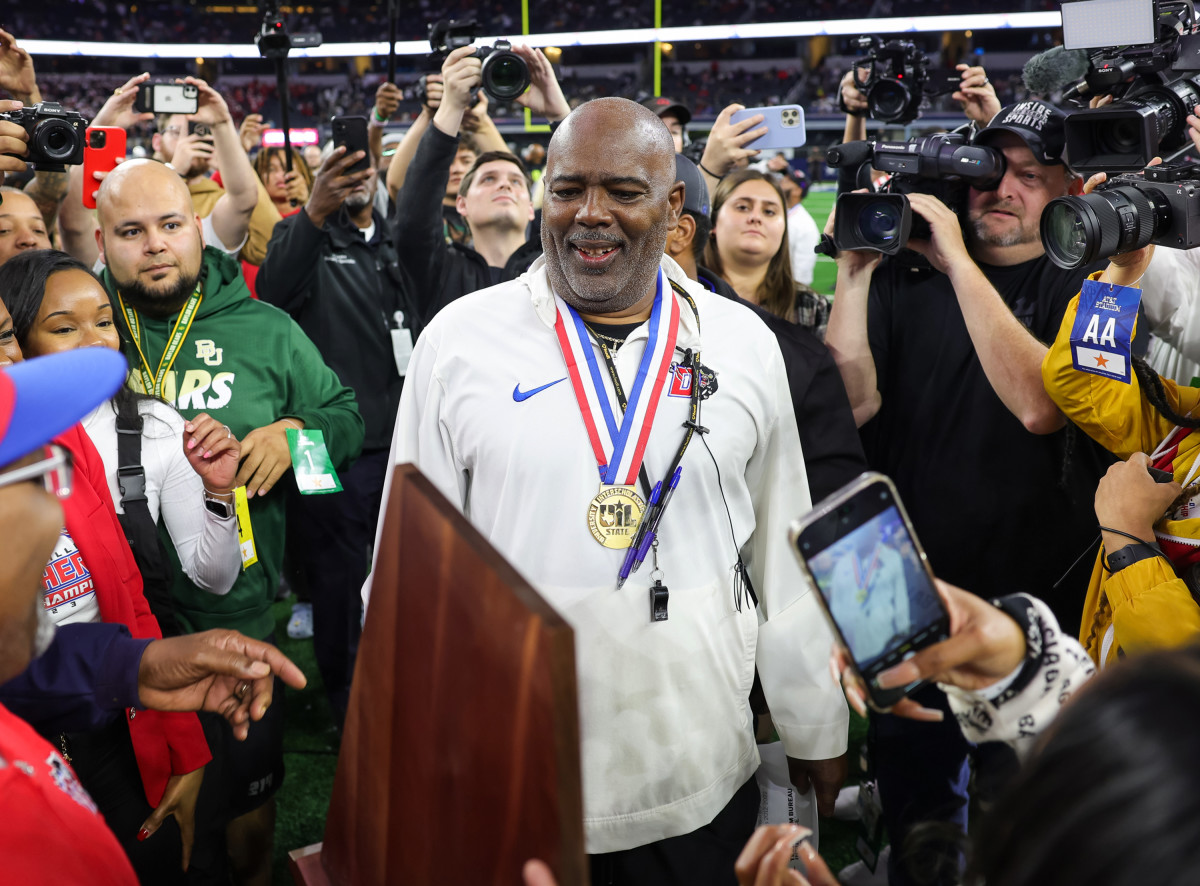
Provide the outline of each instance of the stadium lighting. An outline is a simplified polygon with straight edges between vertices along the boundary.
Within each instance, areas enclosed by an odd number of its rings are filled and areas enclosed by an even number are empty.
[[[486,43],[510,37],[533,47],[598,46],[726,40],[824,36],[848,36],[866,33],[882,34],[1005,29],[1044,29],[1061,27],[1061,14],[1057,11],[1041,12],[951,15],[873,19],[859,19],[653,28],[498,36],[481,38]],[[41,40],[21,40],[22,46],[34,55],[81,56],[134,58],[222,58],[259,59],[259,49],[252,43],[228,44],[150,44]],[[291,49],[291,58],[318,58],[387,55],[387,42],[327,43],[319,47]],[[429,51],[428,41],[396,41],[396,55],[425,56]]]

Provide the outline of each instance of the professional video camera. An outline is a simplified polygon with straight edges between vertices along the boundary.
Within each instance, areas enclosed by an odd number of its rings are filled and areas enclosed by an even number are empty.
[[[1090,62],[1084,81],[1064,94],[1068,97],[1086,94],[1115,96],[1108,106],[1071,112],[1066,122],[1066,148],[1071,167],[1082,173],[1142,170],[1156,155],[1166,160],[1176,159],[1192,147],[1185,119],[1200,101],[1200,40],[1192,0],[1073,0],[1062,3],[1064,44],[1068,50],[1089,50]]]
[[[524,60],[512,50],[511,42],[504,40],[497,40],[493,47],[480,46],[473,55],[483,61],[481,74],[483,90],[493,99],[499,101],[510,101],[521,95],[530,86],[530,72]],[[472,44],[480,35],[479,23],[473,19],[441,20],[429,26],[429,42],[435,53],[442,59],[455,49]]]
[[[1058,266],[1069,269],[1081,267],[1097,260],[1138,249],[1150,243],[1180,249],[1200,247],[1200,164],[1147,166],[1140,174],[1118,175],[1100,185],[1088,195],[1060,197],[1049,202],[1043,212],[1040,226],[1042,242],[1050,259]]]
[[[320,46],[323,38],[319,32],[292,34],[287,29],[285,19],[279,11],[277,2],[263,2],[264,17],[259,30],[254,39],[262,57],[270,59],[285,59],[292,48],[308,48]]]
[[[66,165],[82,165],[84,158],[85,136],[88,120],[78,113],[64,109],[59,103],[45,101],[34,105],[7,112],[0,112],[0,119],[19,125],[28,133],[27,155],[23,158],[37,169],[51,171],[66,171]]]
[[[907,193],[931,194],[961,216],[966,209],[967,187],[990,191],[998,187],[1007,166],[1002,151],[989,147],[969,145],[963,133],[949,132],[916,137],[906,142],[860,141],[835,146],[827,152],[828,166],[858,168],[858,176],[871,168],[892,174],[880,192],[868,194],[842,194],[837,199],[833,243],[838,250],[868,250],[893,255],[904,249],[910,238],[927,239],[932,235],[928,223],[912,212]]]
[[[887,123],[907,123],[919,117],[921,101],[925,95],[938,95],[952,93],[962,81],[956,71],[951,77],[943,73],[932,75],[926,55],[909,40],[894,40],[886,42],[876,36],[862,36],[855,41],[857,46],[868,51],[866,55],[856,61],[854,69],[855,85],[866,97],[869,117]],[[844,112],[848,112],[839,94],[839,105]]]

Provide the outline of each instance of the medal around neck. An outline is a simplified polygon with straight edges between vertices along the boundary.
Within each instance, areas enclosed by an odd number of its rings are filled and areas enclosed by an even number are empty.
[[[660,270],[655,298],[649,322],[648,338],[633,385],[629,389],[628,404],[620,414],[619,423],[586,327],[579,315],[557,295],[555,331],[600,474],[601,489],[588,505],[588,525],[594,539],[612,550],[629,548],[646,505],[635,489],[655,415],[670,369],[678,332],[680,313],[678,302]]]
[[[634,538],[646,507],[633,485],[601,485],[600,490],[589,503],[587,517],[588,527],[593,537],[602,545],[608,548],[619,550],[628,548]]]

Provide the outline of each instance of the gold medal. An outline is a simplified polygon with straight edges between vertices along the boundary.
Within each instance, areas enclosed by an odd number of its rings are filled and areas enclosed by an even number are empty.
[[[629,547],[636,533],[645,508],[644,502],[638,495],[633,485],[602,485],[599,492],[589,503],[587,516],[588,526],[594,538],[602,545],[611,549],[624,549]]]

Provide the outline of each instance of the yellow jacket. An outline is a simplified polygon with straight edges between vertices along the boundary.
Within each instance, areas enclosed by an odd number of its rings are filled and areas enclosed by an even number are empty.
[[[1102,665],[1115,660],[1119,649],[1128,654],[1183,645],[1200,635],[1200,609],[1185,584],[1161,558],[1145,559],[1110,576],[1101,566],[1105,552],[1101,549],[1093,570],[1080,627],[1080,641],[1094,661]],[[1152,453],[1176,426],[1158,413],[1143,394],[1135,374],[1129,384],[1073,369],[1070,338],[1079,302],[1078,295],[1068,306],[1058,334],[1041,366],[1044,385],[1051,398],[1073,423],[1119,458],[1126,459],[1135,452]],[[1200,452],[1200,429],[1183,437],[1173,462],[1176,481],[1183,482]],[[1178,413],[1188,415],[1200,402],[1200,390],[1162,378],[1167,400]],[[1200,518],[1173,520],[1164,518],[1155,527],[1155,531],[1200,544]],[[1115,633],[1102,662],[1102,646],[1110,625]]]

